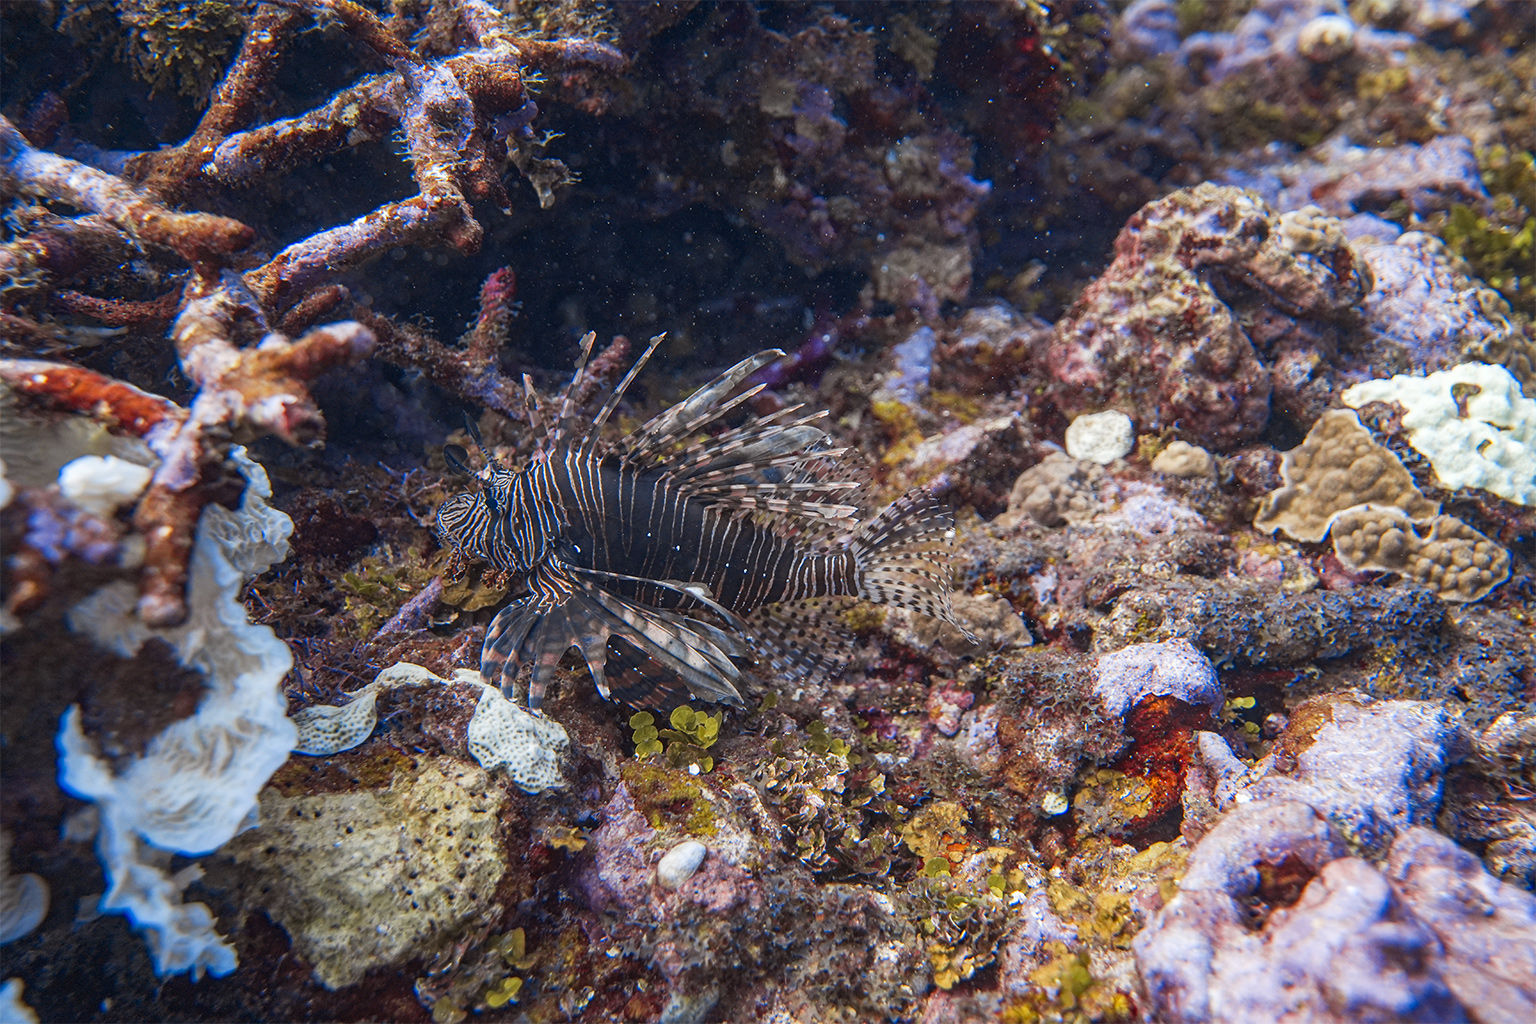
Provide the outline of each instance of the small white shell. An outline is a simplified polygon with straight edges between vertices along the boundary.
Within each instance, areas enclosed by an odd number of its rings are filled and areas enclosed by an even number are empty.
[[[692,877],[701,864],[707,852],[707,848],[703,844],[693,840],[685,840],[675,846],[664,855],[658,863],[656,869],[657,882],[666,888],[675,889],[679,887]]]

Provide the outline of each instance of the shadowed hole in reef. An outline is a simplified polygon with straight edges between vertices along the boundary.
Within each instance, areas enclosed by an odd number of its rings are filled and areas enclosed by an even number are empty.
[[[1285,858],[1275,864],[1262,861],[1258,864],[1259,886],[1246,905],[1247,918],[1245,923],[1254,930],[1261,930],[1273,910],[1294,905],[1300,898],[1307,885],[1316,875],[1315,871],[1294,854],[1288,854]]]

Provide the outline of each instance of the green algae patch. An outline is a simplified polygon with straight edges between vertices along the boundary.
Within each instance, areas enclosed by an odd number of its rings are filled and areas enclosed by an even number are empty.
[[[620,777],[639,811],[653,828],[669,825],[697,838],[707,838],[718,834],[719,828],[711,802],[702,788],[687,771],[650,759],[624,763],[620,769]]]

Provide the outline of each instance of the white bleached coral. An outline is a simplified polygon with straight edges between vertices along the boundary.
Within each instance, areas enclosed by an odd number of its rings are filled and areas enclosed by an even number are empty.
[[[148,467],[110,455],[102,456],[88,455],[72,460],[59,471],[58,484],[64,497],[83,511],[102,518],[112,516],[120,506],[134,502],[149,483],[153,471]]]
[[[293,749],[295,753],[316,756],[326,756],[350,749],[366,740],[377,723],[376,704],[381,684],[376,680],[359,689],[349,692],[350,701],[343,706],[315,705],[298,710],[292,718],[299,734]]]
[[[1134,428],[1131,418],[1122,412],[1113,410],[1077,416],[1068,427],[1065,436],[1065,446],[1069,454],[1076,459],[1107,465],[1129,454],[1134,445]]]
[[[537,794],[562,787],[564,783],[561,761],[569,747],[569,736],[559,723],[539,713],[522,708],[502,695],[497,688],[482,684],[483,691],[467,730],[468,747],[472,754],[488,772],[504,766],[513,782],[524,791]]]
[[[1466,363],[1423,377],[1401,375],[1356,385],[1343,392],[1344,403],[1357,409],[1371,402],[1395,402],[1405,409],[1401,424],[1409,433],[1409,444],[1429,459],[1442,485],[1449,489],[1477,487],[1522,505],[1536,505],[1536,400],[1525,396],[1513,375],[1503,366],[1480,363]]]
[[[13,875],[10,871],[9,856],[11,837],[7,832],[0,832],[0,945],[28,935],[43,921],[49,905],[49,888],[45,880],[34,874]]]
[[[1211,663],[1187,640],[1176,638],[1165,642],[1133,644],[1100,657],[1096,666],[1094,692],[1111,716],[1122,717],[1144,697],[1150,695],[1171,696],[1193,706],[1219,707],[1223,699],[1223,692],[1219,678]]]
[[[230,456],[248,483],[239,511],[209,504],[201,516],[190,566],[189,620],[179,628],[149,629],[135,615],[136,594],[130,583],[110,584],[76,606],[69,615],[70,627],[122,657],[132,657],[145,641],[157,637],[173,647],[180,662],[203,673],[206,688],[195,714],[170,725],[121,771],[100,755],[84,731],[78,706],[65,712],[59,737],[62,785],[76,796],[96,802],[100,817],[98,848],[109,882],[101,910],[125,913],[145,933],[159,973],[228,974],[237,964],[235,949],[219,937],[207,906],[181,902],[182,891],[195,875],[195,869],[171,875],[166,869],[172,854],[197,855],[216,849],[255,819],[257,794],[295,745],[296,729],[287,717],[281,681],[293,662],[289,649],[267,626],[250,624],[238,594],[246,578],[286,557],[292,521],[265,503],[271,492],[265,472],[236,447]]]
[[[11,978],[0,986],[0,1020],[8,1024],[37,1024],[38,1018],[35,1013],[22,999],[23,983],[19,978]]]
[[[350,702],[342,706],[313,705],[294,713],[293,721],[299,733],[293,752],[313,756],[327,756],[353,748],[367,739],[377,724],[376,704],[378,695],[385,690],[401,686],[446,685],[466,677],[464,681],[481,682],[478,673],[460,669],[452,681],[441,679],[422,666],[406,662],[400,662],[381,671],[372,682],[357,690],[346,692]]]
[[[451,680],[442,679],[420,665],[402,662],[382,670],[371,684],[349,693],[350,702],[341,706],[314,705],[297,712],[293,719],[299,730],[295,753],[326,756],[354,747],[367,739],[376,723],[376,698],[384,690],[400,686],[449,685],[468,682],[483,689],[466,731],[466,741],[471,754],[488,772],[504,766],[515,785],[531,794],[543,793],[563,786],[562,760],[569,747],[569,735],[558,722],[511,702],[495,687],[484,684],[478,671],[457,669]]]

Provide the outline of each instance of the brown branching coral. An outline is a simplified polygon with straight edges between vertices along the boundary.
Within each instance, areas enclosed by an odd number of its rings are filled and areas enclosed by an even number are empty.
[[[544,41],[515,38],[497,9],[480,0],[467,0],[459,8],[461,26],[476,47],[443,60],[423,60],[367,9],[348,0],[311,0],[285,5],[336,18],[346,30],[395,66],[394,73],[372,76],[303,115],[222,137],[218,129],[229,116],[209,125],[216,110],[238,107],[257,73],[247,71],[238,87],[223,88],[194,140],[206,162],[176,161],[186,178],[230,186],[245,186],[346,148],[388,137],[397,127],[402,130],[419,195],[385,205],[348,224],[319,233],[282,250],[270,262],[246,275],[247,284],[263,301],[280,308],[288,306],[337,271],[362,264],[397,246],[446,244],[462,252],[476,252],[484,232],[469,206],[469,199],[488,199],[504,209],[511,204],[500,177],[509,162],[533,182],[543,207],[553,202],[552,185],[569,179],[563,165],[537,157],[542,144],[527,125],[536,110],[524,87],[523,66],[619,68],[626,62],[616,50],[591,41]],[[267,66],[271,48],[259,44],[258,25],[228,81],[234,81],[245,65]],[[155,170],[163,181],[171,164],[160,159]],[[268,12],[274,33],[287,28]]]
[[[0,116],[0,192],[15,195],[30,195],[54,199],[101,216],[129,237],[163,245],[194,262],[217,261],[245,248],[255,236],[249,227],[229,218],[170,210],[154,196],[102,170],[32,147],[9,120]]]
[[[332,323],[293,342],[278,334],[269,334],[260,345],[238,349],[228,342],[226,327],[232,312],[221,291],[188,303],[174,330],[184,370],[201,389],[189,410],[161,397],[78,366],[34,360],[0,360],[0,380],[15,391],[50,407],[88,414],[114,432],[142,438],[161,460],[150,486],[134,513],[134,523],[146,542],[139,612],[146,624],[175,625],[186,617],[184,590],[197,521],[203,507],[214,499],[222,482],[223,453],[232,434],[276,434],[293,444],[317,440],[324,426],[306,383],[330,367],[357,360],[372,348],[373,336],[357,322]]]
[[[50,316],[85,316],[105,326],[155,332],[168,323],[181,370],[198,391],[186,408],[80,366],[23,359],[0,363],[0,376],[17,391],[52,407],[91,415],[113,430],[143,437],[161,461],[133,519],[148,543],[138,611],[147,624],[168,625],[184,619],[187,564],[200,511],[220,489],[227,445],[271,433],[296,446],[319,442],[325,426],[307,386],[316,376],[376,351],[387,360],[420,370],[446,389],[509,414],[521,410],[521,390],[498,367],[514,305],[515,277],[506,269],[486,281],[479,321],[458,349],[366,313],[367,325],[346,321],[298,333],[347,304],[348,292],[333,277],[407,244],[475,252],[484,233],[469,204],[478,199],[511,206],[501,177],[510,166],[522,171],[547,207],[555,185],[570,179],[564,165],[540,157],[544,141],[529,127],[537,111],[525,87],[525,69],[570,72],[623,68],[622,54],[596,41],[533,39],[518,35],[497,8],[481,0],[463,0],[447,9],[453,24],[445,37],[466,44],[457,52],[437,58],[408,43],[401,19],[384,20],[351,0],[283,0],[255,5],[238,55],[218,86],[194,133],[179,145],[139,154],[110,153],[72,142],[59,117],[27,119],[35,140],[0,117],[0,192],[73,207],[83,215],[70,220],[38,208],[31,227],[0,250],[0,326],[10,350],[38,356],[105,340],[99,329],[59,326]],[[341,150],[389,137],[399,131],[419,193],[294,242],[260,265],[237,262],[258,236],[253,227],[229,217],[174,208],[242,190]],[[394,68],[367,78],[304,115],[254,125],[284,55],[306,14],[338,25]],[[70,287],[105,269],[145,260],[158,287],[134,296],[104,296]],[[43,150],[33,142],[58,143],[79,160]],[[172,253],[190,266],[190,275],[166,258]]]

